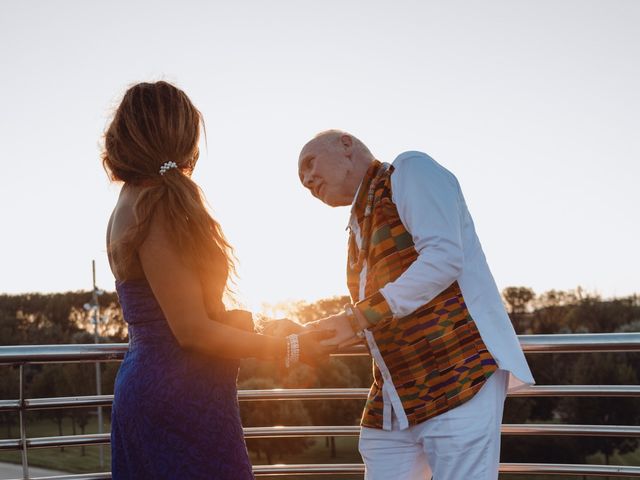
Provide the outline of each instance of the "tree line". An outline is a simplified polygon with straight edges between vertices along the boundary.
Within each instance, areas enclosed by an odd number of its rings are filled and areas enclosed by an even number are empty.
[[[552,290],[538,295],[528,287],[509,287],[503,290],[503,299],[517,334],[528,334],[627,332],[640,332],[640,295],[607,300],[579,288],[571,291]],[[91,292],[69,292],[52,294],[0,295],[0,345],[90,343],[94,341],[94,327],[90,313],[83,306],[91,300]],[[606,425],[637,425],[640,421],[640,398],[619,398],[542,397],[538,398],[509,398],[505,410],[504,423],[545,422]],[[242,362],[238,381],[240,389],[355,387],[370,387],[372,361],[367,357],[336,357],[314,369],[302,364],[286,370],[273,364],[247,359]],[[638,384],[640,356],[636,354],[610,353],[587,353],[583,354],[530,354],[528,358],[538,385],[585,384]],[[625,453],[638,449],[638,439],[619,437],[504,437],[502,460],[508,462],[538,462],[583,463],[589,455],[599,452],[607,463],[614,452]],[[358,425],[363,401],[330,401],[279,401],[241,402],[241,412],[245,426],[297,425]],[[93,364],[60,364],[56,365],[33,365],[26,368],[26,395],[31,398],[95,394],[95,373]],[[127,342],[127,330],[115,293],[105,293],[100,299],[100,343]],[[338,312],[347,301],[348,297],[332,297],[313,302],[300,302],[277,306],[287,315],[303,323]],[[299,454],[309,447],[312,439],[248,440],[249,449],[269,463],[293,454]],[[75,430],[82,434],[94,409],[62,409],[37,412],[36,419],[54,422],[62,435],[62,420],[69,417]],[[0,367],[0,399],[18,398],[18,381],[16,368]],[[102,366],[102,393],[111,393],[119,363],[106,361]],[[16,438],[16,412],[0,412],[0,419],[6,438]],[[336,456],[335,439],[327,437],[327,455]]]

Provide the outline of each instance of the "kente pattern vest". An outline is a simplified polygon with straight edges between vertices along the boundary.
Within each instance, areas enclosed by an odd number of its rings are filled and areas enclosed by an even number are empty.
[[[359,298],[361,265],[357,265],[359,251],[354,232],[350,232],[347,268],[347,282],[352,300],[372,325],[369,329],[388,369],[410,426],[417,424],[457,407],[472,398],[497,368],[496,362],[488,351],[468,310],[458,283],[454,282],[435,298],[409,315],[401,318],[394,318],[389,306],[379,290],[389,282],[396,280],[418,257],[411,234],[404,227],[392,198],[391,178],[393,166],[378,176],[382,163],[375,161],[366,173],[354,205],[363,246],[368,242],[366,284],[363,300]],[[383,403],[382,387],[384,380],[378,367],[374,362],[374,378],[362,416],[361,425],[374,428],[383,428]],[[374,193],[370,221],[363,221],[369,188],[375,179]],[[369,242],[364,241],[368,234]]]

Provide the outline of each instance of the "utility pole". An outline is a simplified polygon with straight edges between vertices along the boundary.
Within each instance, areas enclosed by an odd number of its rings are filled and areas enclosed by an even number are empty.
[[[104,292],[98,289],[96,283],[96,279],[95,260],[92,260],[93,287],[91,307],[93,311],[94,335],[95,344],[99,344],[99,323],[100,317],[98,297]],[[96,395],[101,397],[101,364],[97,360],[95,363],[96,381]],[[98,422],[98,433],[103,434],[103,417],[102,406],[97,406]],[[103,445],[99,445],[99,463],[101,468],[104,468],[104,456]]]

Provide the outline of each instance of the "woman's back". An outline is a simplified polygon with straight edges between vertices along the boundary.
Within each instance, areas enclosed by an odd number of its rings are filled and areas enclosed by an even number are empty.
[[[133,262],[129,265],[124,264],[120,251],[122,242],[126,236],[136,225],[134,209],[135,203],[140,189],[125,183],[122,188],[116,204],[108,221],[106,242],[108,259],[111,270],[118,281],[140,279],[144,277],[143,269],[137,256],[133,257]]]

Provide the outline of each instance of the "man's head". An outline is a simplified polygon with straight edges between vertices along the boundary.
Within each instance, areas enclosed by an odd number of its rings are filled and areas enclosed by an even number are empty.
[[[333,206],[345,206],[351,204],[358,188],[369,166],[374,159],[368,148],[357,138],[345,132],[336,130],[331,130],[319,133],[304,146],[299,156],[298,169],[299,177],[303,185],[316,197],[328,205]]]

